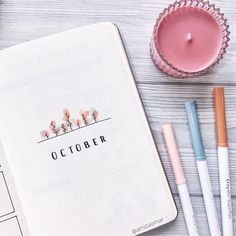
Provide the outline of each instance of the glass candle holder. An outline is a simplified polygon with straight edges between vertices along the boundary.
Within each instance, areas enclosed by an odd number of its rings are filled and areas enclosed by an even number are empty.
[[[163,72],[170,76],[181,78],[196,76],[203,74],[207,72],[219,63],[225,53],[228,46],[230,32],[224,14],[220,13],[220,9],[215,7],[215,5],[201,0],[181,0],[173,3],[161,13],[156,21],[150,47],[152,58],[154,62],[160,69]]]

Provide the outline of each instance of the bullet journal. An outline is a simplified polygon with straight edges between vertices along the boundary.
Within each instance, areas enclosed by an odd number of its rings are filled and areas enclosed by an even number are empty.
[[[174,220],[177,213],[175,205],[135,83],[118,29],[112,23],[104,22],[80,28],[38,39],[0,51],[0,137],[1,141],[0,156],[0,235],[9,236],[69,236],[121,236],[137,235]]]

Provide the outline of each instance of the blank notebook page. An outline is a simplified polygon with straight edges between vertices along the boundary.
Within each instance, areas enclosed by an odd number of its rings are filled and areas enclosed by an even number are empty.
[[[117,27],[110,23],[99,23],[93,25],[61,33],[36,40],[4,50],[0,52],[0,108],[1,112],[0,121],[0,136],[22,206],[32,236],[121,236],[136,235],[171,221],[176,217],[176,209],[146,118],[132,75]]]

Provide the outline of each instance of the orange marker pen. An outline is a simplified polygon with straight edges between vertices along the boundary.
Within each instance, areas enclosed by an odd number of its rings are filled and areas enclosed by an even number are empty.
[[[228,147],[227,130],[226,119],[225,108],[224,91],[224,87],[215,87],[213,91],[214,98],[214,102],[216,126],[216,139],[218,155],[219,172],[220,178],[221,207],[222,220],[223,230],[223,236],[233,236],[233,230],[232,209],[231,196],[230,177],[229,170]]]

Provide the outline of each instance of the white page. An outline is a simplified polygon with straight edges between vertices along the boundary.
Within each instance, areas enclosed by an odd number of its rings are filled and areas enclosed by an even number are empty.
[[[146,119],[121,42],[118,32],[116,27],[110,23],[100,23],[37,40],[8,49],[4,50],[0,53],[0,107],[1,111],[0,122],[0,134],[28,224],[32,235],[37,236],[49,236],[53,235],[62,236],[75,236],[79,235],[88,236],[118,236],[135,235],[146,231],[173,220],[176,215],[176,210]],[[50,121],[56,121],[58,125],[63,123],[63,108],[69,109],[72,118],[83,120],[80,113],[80,109],[89,110],[93,107],[100,114],[98,123],[90,116],[87,127],[82,121],[81,128],[66,126],[70,132],[57,136],[52,133],[48,140],[44,140],[40,135],[41,130],[48,129]]]
[[[4,154],[1,142],[0,143],[0,236],[26,236],[30,235],[28,229],[24,215],[22,209],[19,198],[18,199],[17,193],[12,176],[9,169],[5,154]]]

